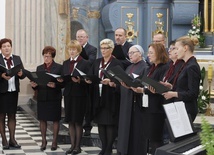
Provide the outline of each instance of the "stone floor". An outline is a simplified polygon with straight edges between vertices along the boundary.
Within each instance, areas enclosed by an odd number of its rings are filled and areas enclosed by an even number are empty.
[[[47,135],[47,139],[48,141],[47,148],[44,152],[40,151],[41,139],[41,134],[39,128],[39,123],[35,116],[36,113],[34,109],[28,105],[25,105],[20,107],[17,113],[17,117],[16,136],[17,142],[22,146],[21,149],[15,149],[11,148],[10,150],[2,150],[1,145],[0,146],[0,155],[2,154],[9,155],[64,155],[66,150],[70,149],[70,143],[67,126],[68,125],[61,122],[60,132],[59,134],[58,149],[55,151],[51,151],[51,147],[52,135],[51,127],[50,123],[48,128]],[[91,136],[82,138],[82,143],[81,147],[82,151],[79,155],[96,155],[101,151],[100,146],[101,144],[98,136],[97,127],[93,127]],[[6,133],[8,137],[8,128],[6,128]],[[112,154],[116,154],[116,150],[114,149]],[[1,143],[1,138],[0,140],[0,145]]]

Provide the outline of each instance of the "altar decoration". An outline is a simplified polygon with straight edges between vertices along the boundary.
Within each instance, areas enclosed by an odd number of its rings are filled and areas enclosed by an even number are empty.
[[[203,85],[206,73],[204,66],[201,70],[201,77],[199,91],[200,91],[199,94],[197,101],[198,105],[198,109],[199,113],[205,113],[207,110],[209,104],[210,98],[209,90],[204,90],[204,89]]]
[[[204,48],[205,46],[205,36],[203,35],[202,24],[201,19],[201,15],[197,15],[195,16],[194,14],[194,17],[192,21],[191,20],[192,26],[193,27],[189,30],[187,35],[191,37],[194,36],[196,36],[198,38],[199,42],[199,46],[200,48]]]

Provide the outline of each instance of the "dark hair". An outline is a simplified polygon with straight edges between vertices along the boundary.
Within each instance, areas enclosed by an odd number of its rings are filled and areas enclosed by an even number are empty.
[[[5,42],[9,42],[12,48],[12,40],[7,38],[4,38],[0,40],[0,48],[2,48],[2,44],[7,43]]]
[[[175,40],[171,40],[173,41],[170,41],[169,46],[171,45],[175,45],[176,41]]]
[[[119,29],[122,29],[122,31],[123,29],[125,36],[127,32],[125,28],[121,27],[118,27],[115,31]]]
[[[42,55],[50,53],[53,59],[55,57],[56,53],[56,49],[54,47],[50,46],[46,46],[42,51]]]
[[[157,59],[159,63],[164,63],[164,64],[168,62],[169,59],[165,48],[163,44],[159,43],[153,43],[148,46],[149,47],[153,47],[155,51]]]

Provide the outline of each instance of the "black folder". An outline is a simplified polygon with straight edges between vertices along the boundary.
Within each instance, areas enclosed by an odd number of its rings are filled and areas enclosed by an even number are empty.
[[[138,77],[137,80],[141,81],[141,83],[145,86],[151,86],[155,89],[156,93],[162,94],[163,93],[169,91],[169,88],[163,85],[157,81],[154,80],[146,76],[142,76],[144,77]]]
[[[125,56],[121,45],[116,45],[113,50],[112,55],[116,57],[117,59],[122,60],[126,59],[126,54]]]
[[[19,64],[10,69],[8,69],[4,66],[0,64],[0,71],[4,73],[6,73],[6,75],[12,77],[18,73],[22,68],[23,70],[23,65],[21,64]]]
[[[128,87],[136,87],[134,88],[138,87],[142,87],[143,86],[140,81],[137,80],[131,77],[119,66],[116,66],[112,68],[107,72],[110,73],[112,76],[113,77],[120,82],[124,82]]]
[[[48,74],[46,74],[48,73],[44,71],[32,72],[31,72],[25,69],[24,71],[23,69],[23,71],[30,81],[34,81],[35,82],[39,85],[47,85],[47,83],[52,82],[57,82],[57,79],[54,77]]]
[[[116,83],[116,84],[120,84],[120,82],[119,81],[115,79],[114,74],[109,71],[105,69],[101,69],[101,70],[105,76],[109,79],[111,80],[109,81]]]
[[[94,83],[100,83],[101,80],[98,76],[94,75],[89,75],[83,72],[77,68],[74,69],[78,72],[78,75],[76,76],[80,76],[80,78],[86,79],[92,81]]]

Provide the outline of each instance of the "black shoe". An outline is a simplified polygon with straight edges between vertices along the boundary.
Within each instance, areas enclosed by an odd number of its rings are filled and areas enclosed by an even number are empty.
[[[3,145],[2,149],[5,150],[9,150],[10,149],[9,145],[4,145],[6,146]]]
[[[102,151],[97,155],[104,155],[104,150],[100,150]]]
[[[74,149],[72,153],[72,155],[81,153],[81,149],[79,147],[78,149]]]
[[[10,142],[9,142],[9,147],[17,148],[17,149],[21,148],[21,145],[17,144],[17,142],[14,143]]]
[[[91,131],[90,130],[86,130],[83,135],[84,136],[90,136],[91,135]]]
[[[52,146],[51,149],[51,151],[53,151],[57,150],[57,146]]]
[[[71,149],[67,150],[65,154],[71,154],[72,153],[74,149],[73,148],[69,148]]]
[[[41,152],[42,151],[46,150],[47,140],[44,145],[43,142],[40,148]]]
[[[41,146],[40,149],[42,151],[46,150],[46,146]]]

